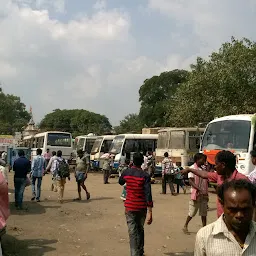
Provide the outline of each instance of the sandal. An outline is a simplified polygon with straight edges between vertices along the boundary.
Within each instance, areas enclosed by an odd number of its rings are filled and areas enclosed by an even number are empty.
[[[77,198],[73,199],[73,201],[81,201],[81,199],[80,198]]]
[[[90,193],[88,192],[86,193],[87,199],[88,201],[90,198]]]

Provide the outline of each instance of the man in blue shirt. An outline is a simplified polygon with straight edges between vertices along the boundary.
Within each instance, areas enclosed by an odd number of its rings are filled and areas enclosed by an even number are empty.
[[[15,197],[15,205],[18,210],[22,210],[23,196],[26,184],[27,175],[30,171],[31,169],[31,165],[29,160],[25,157],[25,153],[23,150],[19,150],[18,154],[19,158],[15,160],[13,167],[13,171],[15,172],[14,177]]]
[[[42,156],[42,151],[41,149],[37,149],[37,155],[34,159],[32,163],[32,174],[31,172],[32,180],[32,197],[31,201],[33,201],[36,199],[37,202],[40,202],[41,189],[42,179],[44,172],[44,171],[46,168],[46,164],[45,160]],[[37,179],[37,190],[36,192],[35,185]]]

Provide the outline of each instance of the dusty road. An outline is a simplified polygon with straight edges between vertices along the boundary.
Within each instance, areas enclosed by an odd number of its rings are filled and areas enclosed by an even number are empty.
[[[65,192],[65,201],[63,205],[57,204],[57,194],[49,190],[50,184],[50,176],[46,175],[43,180],[42,191],[42,202],[38,203],[34,202],[30,202],[31,194],[31,187],[27,188],[25,192],[25,204],[29,211],[21,212],[16,211],[13,203],[14,193],[11,173],[9,179],[10,185],[11,216],[8,221],[8,234],[2,239],[3,246],[8,256],[55,256],[59,255],[64,256],[129,256],[129,244],[123,204],[119,197],[122,189],[117,183],[117,179],[110,179],[111,184],[107,185],[102,185],[102,176],[99,174],[89,174],[87,185],[92,197],[90,201],[73,202],[73,198],[77,197],[76,190],[76,184],[73,177],[67,184]],[[191,235],[184,235],[181,230],[187,215],[189,195],[180,194],[179,196],[173,198],[170,194],[164,195],[160,195],[161,185],[155,183],[152,187],[155,206],[153,210],[153,215],[154,221],[152,225],[145,228],[146,239],[145,252],[147,256],[174,255],[193,255],[195,235],[201,224],[198,216],[192,221],[190,227]],[[208,222],[214,221],[216,216],[215,203],[216,195],[211,193],[209,205],[210,207]]]

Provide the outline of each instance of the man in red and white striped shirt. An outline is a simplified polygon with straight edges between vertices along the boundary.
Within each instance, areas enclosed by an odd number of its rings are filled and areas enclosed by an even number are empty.
[[[126,201],[124,202],[126,213],[125,212],[127,222],[129,235],[130,239],[130,244],[131,256],[144,256],[144,226],[145,220],[149,226],[152,222],[152,211],[153,205],[151,189],[151,179],[149,174],[141,169],[141,166],[143,162],[143,155],[139,153],[135,153],[133,156],[133,166],[125,170],[122,174],[119,179],[119,184],[122,185],[126,184],[127,195],[126,196]]]

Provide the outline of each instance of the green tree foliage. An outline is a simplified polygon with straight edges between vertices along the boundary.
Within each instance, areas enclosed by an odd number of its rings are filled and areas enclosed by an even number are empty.
[[[25,105],[21,102],[19,97],[13,95],[7,94],[4,93],[0,87],[0,134],[8,134],[12,135],[16,132],[21,132],[22,128],[23,127],[27,124],[30,118],[30,114],[26,111]]]
[[[45,130],[51,130],[71,132],[73,136],[81,135],[83,134],[94,133],[100,135],[111,131],[112,127],[107,117],[103,115],[98,114],[84,110],[77,109],[71,110],[64,110],[56,109],[51,113],[47,114],[43,119],[40,124],[40,129]]]
[[[130,114],[126,116],[125,117],[121,122],[120,120],[120,125],[114,128],[116,133],[116,134],[131,133],[141,133],[141,131],[143,127],[140,121],[140,119],[138,115],[136,114]]]
[[[239,40],[232,38],[231,42],[224,43],[218,52],[213,52],[208,61],[198,57],[196,64],[191,66],[192,71],[187,82],[183,83],[177,90],[175,95],[175,99],[169,103],[170,122],[172,126],[192,126],[196,125],[200,122],[208,122],[216,117],[234,114],[249,113],[256,113],[256,43],[247,39]]]
[[[168,106],[170,101],[172,101],[174,95],[179,85],[187,80],[188,71],[175,69],[177,70],[162,73],[158,76],[153,76],[152,78],[145,80],[139,91],[139,98],[141,105],[139,116],[142,123],[146,126],[151,127],[155,127],[164,126],[168,125],[167,112]]]

